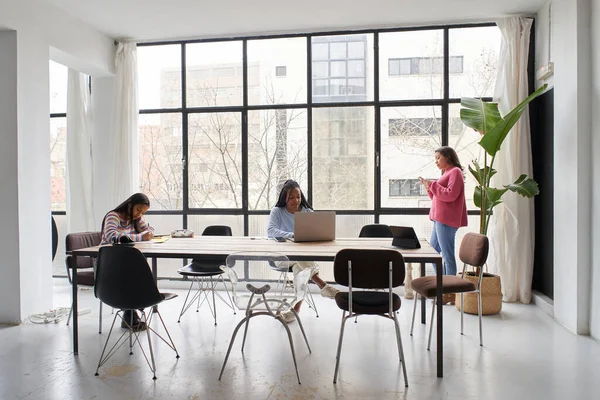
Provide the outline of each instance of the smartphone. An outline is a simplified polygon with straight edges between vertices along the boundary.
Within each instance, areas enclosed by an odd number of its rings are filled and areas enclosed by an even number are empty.
[[[283,237],[275,237],[275,240],[279,242],[284,242],[287,240]]]

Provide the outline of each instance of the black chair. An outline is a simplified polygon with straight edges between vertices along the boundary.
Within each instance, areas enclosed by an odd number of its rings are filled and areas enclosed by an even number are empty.
[[[333,382],[336,384],[345,324],[348,319],[358,316],[367,315],[375,315],[394,320],[399,358],[404,376],[405,386],[408,386],[406,369],[399,323],[395,312],[401,308],[401,299],[392,289],[402,285],[405,278],[405,266],[403,257],[399,252],[392,250],[344,249],[337,253],[334,262],[334,276],[336,283],[348,287],[348,292],[340,292],[336,294],[335,300],[338,307],[343,310],[341,327],[337,350],[335,371]],[[378,289],[387,289],[387,291],[375,291]],[[368,289],[357,291],[353,288]]]
[[[461,276],[444,275],[442,278],[442,293],[452,293],[456,295],[460,293],[462,302],[461,313],[461,335],[463,334],[464,304],[464,293],[477,293],[479,325],[480,346],[483,346],[482,333],[482,310],[481,287],[483,274],[483,267],[486,262],[489,251],[489,242],[488,237],[482,234],[469,232],[465,234],[461,242],[459,253],[459,258],[463,263],[463,270]],[[430,350],[434,315],[435,315],[436,299],[436,291],[437,285],[436,276],[425,276],[413,280],[412,283],[413,290],[419,295],[424,297],[433,299],[432,311],[427,350]],[[478,284],[476,285],[465,278],[466,268],[468,264],[475,268],[475,273],[478,278]],[[411,326],[411,337],[413,333],[414,321],[416,310],[416,305],[418,296],[415,296]]]
[[[70,284],[72,285],[73,274],[77,274],[77,287],[81,286],[94,287],[94,259],[90,257],[68,255],[65,260],[67,275]],[[101,232],[82,232],[67,234],[65,241],[65,248],[67,252],[74,250],[100,245],[101,239]],[[100,300],[99,315],[99,333],[102,333],[102,303]],[[69,325],[73,310],[73,298],[69,315],[67,319],[67,325]]]
[[[219,267],[225,264],[226,257],[209,257],[211,258],[193,259],[191,263],[176,271],[181,275],[192,280],[177,321],[179,323],[184,313],[196,302],[197,304],[197,313],[203,301],[207,302],[214,319],[214,325],[217,325],[216,304],[215,297],[218,297],[235,312],[235,307],[228,290],[225,286],[223,278],[223,271]],[[229,226],[221,225],[213,225],[205,228],[202,234],[204,236],[232,236],[232,231]],[[215,288],[219,282],[223,283],[223,287],[229,300],[227,302]],[[190,300],[191,291],[196,284],[197,290]],[[212,307],[208,297],[208,292],[212,292]],[[220,280],[214,280],[214,278],[219,276]]]
[[[133,247],[121,245],[100,247],[96,271],[95,288],[95,295],[103,302],[118,310],[116,313],[99,361],[95,375],[99,375],[99,368],[129,339],[130,355],[135,341],[137,342],[153,374],[153,379],[156,379],[156,368],[150,334],[151,331],[176,352],[177,359],[179,355],[158,309],[157,305],[164,301],[177,297],[177,294],[165,293],[160,293],[146,259],[139,250]],[[140,341],[140,333],[132,328],[132,321],[123,319],[122,315],[125,310],[139,310],[141,314],[141,319],[147,326],[146,332],[150,356],[149,361]],[[106,350],[118,316],[129,327],[116,341],[107,353]],[[162,337],[150,326],[153,314],[157,315],[165,331],[169,341]],[[145,309],[153,306],[155,310],[150,309],[150,318],[147,317]]]
[[[386,238],[389,237],[393,237],[391,230],[389,226],[385,224],[370,224],[362,227],[362,228],[359,234],[359,237]]]

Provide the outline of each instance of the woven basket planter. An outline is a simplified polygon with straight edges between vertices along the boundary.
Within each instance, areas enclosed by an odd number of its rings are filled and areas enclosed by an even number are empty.
[[[502,304],[501,281],[499,276],[484,272],[482,282],[482,315],[490,315],[499,313],[502,308]],[[477,315],[478,311],[477,293],[465,293],[464,296],[465,307],[464,312]],[[472,272],[466,272],[464,278],[472,282],[477,286],[478,282],[478,277]],[[456,294],[455,300],[457,309],[461,310],[461,298],[460,294]]]

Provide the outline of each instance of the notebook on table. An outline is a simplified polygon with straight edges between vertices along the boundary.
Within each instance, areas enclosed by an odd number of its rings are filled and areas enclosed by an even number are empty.
[[[335,217],[336,215],[334,211],[316,211],[312,212],[298,212],[294,213],[294,238],[290,239],[291,241],[300,242],[330,241],[335,240]]]

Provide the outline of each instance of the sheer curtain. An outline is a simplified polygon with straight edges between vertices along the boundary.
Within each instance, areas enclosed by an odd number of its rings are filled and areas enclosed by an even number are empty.
[[[93,189],[92,148],[91,144],[92,130],[91,99],[87,75],[68,69],[67,107],[67,141],[66,184],[67,202],[66,207],[69,232],[77,232],[95,230],[93,200]]]
[[[105,167],[110,168],[110,174],[112,185],[112,202],[115,207],[132,194],[138,191],[139,187],[138,122],[138,91],[137,68],[137,48],[135,43],[119,43],[117,48],[115,64],[116,66],[114,110],[114,131],[105,133],[110,136],[112,151],[111,164]]]
[[[500,274],[504,301],[529,303],[531,299],[531,288],[533,272],[534,230],[534,219],[533,199],[527,199],[515,193],[509,192],[503,196],[503,203],[495,208],[488,231],[491,247],[488,262],[492,271]],[[528,82],[527,67],[532,19],[520,17],[511,17],[496,21],[502,33],[502,41],[499,59],[498,76],[495,89],[494,101],[498,101],[501,114],[505,115],[528,96]],[[513,183],[522,173],[532,176],[531,142],[528,110],[526,110],[506,138],[500,150],[497,154],[494,167],[498,172],[492,179],[493,186],[500,188],[505,184]]]

